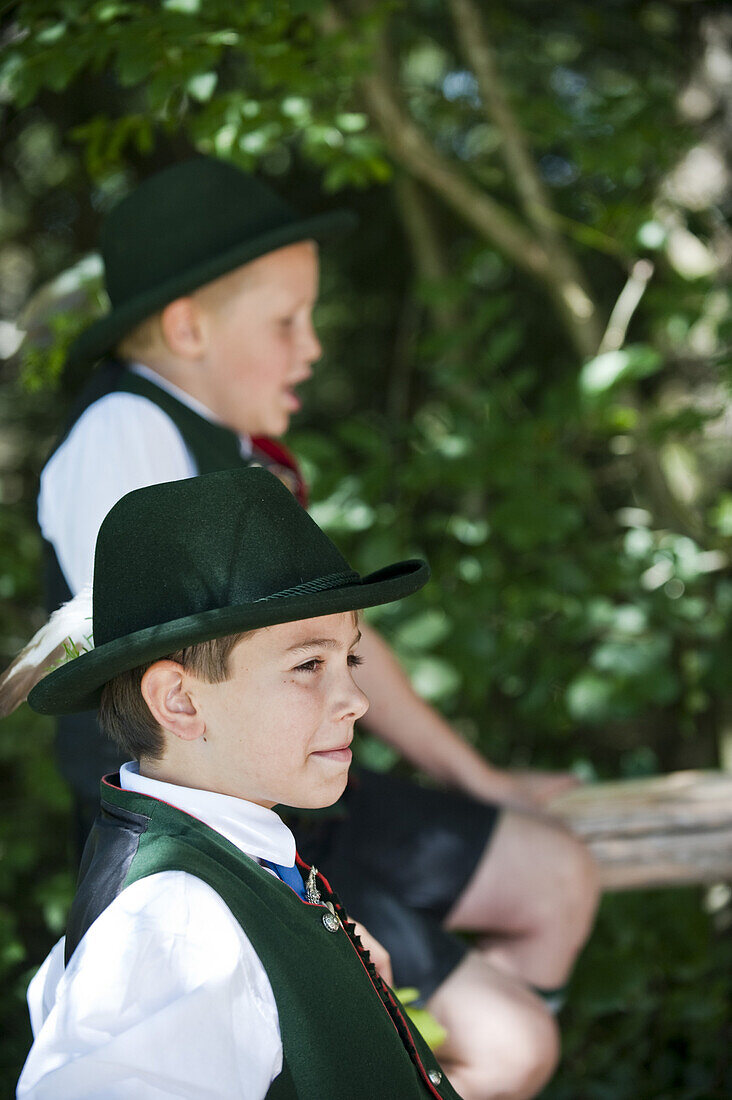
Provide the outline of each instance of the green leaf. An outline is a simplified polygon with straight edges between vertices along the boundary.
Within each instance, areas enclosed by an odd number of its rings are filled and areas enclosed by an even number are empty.
[[[447,637],[451,630],[451,621],[444,611],[436,609],[427,609],[400,625],[394,636],[394,643],[397,648],[418,651],[432,648]]]
[[[220,155],[225,155],[231,152],[238,135],[239,131],[238,127],[232,124],[227,124],[215,132],[213,140],[216,152]]]
[[[194,98],[200,102],[206,102],[211,99],[217,85],[218,77],[217,72],[204,72],[196,75],[190,78],[186,85],[187,90]]]
[[[336,125],[345,133],[356,133],[365,129],[368,125],[368,116],[362,113],[350,112],[336,115]]]
[[[397,750],[382,741],[361,732],[353,743],[354,756],[357,762],[364,767],[379,772],[388,772],[394,767],[400,757]]]
[[[194,15],[200,13],[202,6],[202,0],[163,0],[163,7],[167,10],[188,15]]]
[[[664,363],[659,352],[648,345],[638,344],[602,354],[585,363],[580,373],[580,389],[587,397],[599,397],[617,385],[648,376],[658,371]]]
[[[448,526],[449,533],[462,543],[469,546],[478,546],[484,544],[490,535],[490,527],[485,517],[475,520],[462,516],[456,515],[451,517]]]
[[[447,1032],[437,1020],[427,1009],[417,1006],[414,1002],[418,1000],[420,996],[419,990],[408,987],[393,990],[397,997],[406,1010],[409,1017],[425,1041],[433,1051],[440,1047],[447,1037]]]
[[[600,722],[605,720],[613,713],[614,689],[609,679],[590,672],[586,672],[577,677],[568,687],[566,695],[566,700],[569,713],[574,719],[584,722]]]
[[[657,673],[668,657],[670,648],[670,639],[664,634],[649,638],[606,642],[597,647],[592,656],[592,664],[598,671],[607,673],[611,676],[642,680]]]
[[[445,698],[454,692],[459,687],[461,677],[454,667],[444,660],[429,656],[425,656],[413,661],[406,661],[407,666],[410,670],[410,677],[415,691],[425,699],[434,702]]]
[[[24,63],[19,53],[7,53],[5,59],[0,65],[0,102],[13,100],[16,96],[24,78]]]
[[[732,494],[728,493],[724,493],[711,512],[711,521],[721,536],[732,537]]]
[[[36,43],[43,45],[51,45],[56,42],[67,32],[67,24],[64,22],[58,22],[43,29],[36,34]]]
[[[666,230],[662,224],[656,221],[649,221],[642,224],[637,231],[636,238],[638,242],[642,247],[655,250],[663,247],[666,242],[667,236]]]
[[[133,4],[122,2],[115,2],[115,0],[110,0],[110,2],[104,2],[94,5],[91,13],[96,22],[103,24],[108,24],[127,16],[132,16],[136,13]]]
[[[284,116],[301,121],[309,118],[311,105],[309,100],[299,96],[288,96],[280,103],[280,110]]]

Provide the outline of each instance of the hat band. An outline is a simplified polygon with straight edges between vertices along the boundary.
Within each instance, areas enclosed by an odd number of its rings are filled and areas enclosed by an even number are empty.
[[[317,592],[342,587],[352,586],[360,582],[360,575],[354,571],[335,573],[303,583],[257,599],[255,603],[264,602],[275,599]]]

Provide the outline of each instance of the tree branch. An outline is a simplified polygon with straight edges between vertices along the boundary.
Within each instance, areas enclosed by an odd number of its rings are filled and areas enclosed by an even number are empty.
[[[373,52],[374,68],[360,79],[360,86],[367,110],[381,131],[391,155],[409,173],[432,189],[485,239],[499,248],[514,265],[544,284],[555,303],[559,314],[576,350],[583,359],[595,354],[601,337],[593,301],[584,287],[578,270],[566,248],[561,255],[556,245],[549,252],[537,225],[533,224],[534,233],[527,231],[514,214],[478,187],[458,168],[441,155],[404,107],[398,92],[398,77],[383,29],[375,34]],[[340,12],[331,4],[321,16],[321,24],[328,33],[344,32],[346,24]],[[562,243],[555,229],[553,240]],[[552,229],[546,229],[547,241]]]
[[[485,238],[498,246],[519,267],[535,277],[546,278],[549,272],[548,259],[542,248],[511,213],[480,190],[440,154],[403,107],[397,90],[398,75],[382,28],[374,37],[374,67],[359,82],[366,108],[380,129],[392,156],[412,175],[433,189]],[[345,33],[348,24],[334,4],[328,4],[320,14],[320,24],[326,34]]]
[[[521,128],[510,106],[499,75],[493,48],[489,41],[481,15],[473,0],[450,0],[451,11],[461,49],[476,78],[485,112],[501,133],[502,153],[525,214],[550,258],[552,271],[550,288],[573,338],[573,342],[583,356],[596,354],[602,333],[597,316],[598,311],[581,269],[557,230],[550,199],[543,186]]]
[[[517,266],[535,277],[546,280],[550,271],[548,259],[543,249],[525,230],[512,214],[470,182],[437,152],[421,130],[401,107],[385,76],[386,64],[380,64],[378,69],[362,79],[361,85],[370,113],[381,129],[392,155],[409,172],[434,190],[485,238],[499,247]]]
[[[630,321],[641,300],[649,281],[653,274],[654,266],[649,260],[638,260],[632,267],[630,275],[613,308],[604,334],[598,349],[599,353],[620,349],[624,343]]]
[[[552,229],[550,202],[536,170],[521,128],[507,101],[498,72],[495,56],[479,12],[471,0],[450,0],[450,6],[459,44],[476,78],[483,106],[489,120],[496,124],[501,134],[503,155],[527,217],[542,234],[548,229],[553,240],[558,236]]]
[[[485,106],[500,129],[505,143],[504,154],[513,174],[525,216],[532,226],[533,234],[513,214],[474,184],[461,169],[442,156],[403,106],[398,90],[398,69],[391,56],[383,29],[373,43],[373,69],[359,80],[365,108],[380,131],[391,155],[412,177],[426,185],[482,237],[500,249],[514,265],[545,285],[576,351],[584,359],[597,354],[603,338],[597,309],[571,254],[557,229],[557,215],[549,206],[521,132],[509,108],[492,61],[491,49],[472,0],[449,0],[457,17],[472,16],[471,33],[462,45],[480,84]],[[644,441],[639,431],[639,460],[650,505],[658,515],[667,517],[681,530],[701,539],[705,525],[673,494],[652,447]],[[331,4],[320,16],[325,33],[346,33],[347,21]],[[615,307],[628,311],[630,292]],[[617,339],[617,311],[608,338]],[[641,403],[631,398],[639,413]]]
[[[401,216],[412,253],[415,270],[419,279],[431,283],[437,283],[449,277],[450,271],[445,259],[443,248],[426,196],[422,188],[411,176],[400,173],[395,181],[395,190]],[[431,304],[429,308],[437,327],[444,330],[454,327],[458,320],[456,310],[448,303],[438,301]]]

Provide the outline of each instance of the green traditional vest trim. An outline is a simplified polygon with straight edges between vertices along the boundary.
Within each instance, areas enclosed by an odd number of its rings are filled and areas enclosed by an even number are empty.
[[[247,935],[268,974],[277,1005],[283,1046],[283,1069],[268,1091],[269,1100],[418,1100],[427,1097],[459,1100],[424,1041],[411,1027],[400,1004],[376,972],[329,883],[317,873],[314,880],[321,900],[308,902],[205,824],[162,801],[118,788],[115,776],[102,782],[102,820],[90,843],[70,921],[71,950],[88,926],[124,887],[149,875],[168,870],[184,870],[205,882],[217,892]],[[306,875],[311,869],[299,860],[299,865]]]

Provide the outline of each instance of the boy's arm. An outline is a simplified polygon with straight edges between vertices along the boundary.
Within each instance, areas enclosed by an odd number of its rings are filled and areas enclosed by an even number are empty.
[[[364,723],[372,733],[395,748],[411,763],[435,778],[479,799],[534,809],[577,782],[571,775],[530,773],[525,778],[495,768],[451,727],[439,713],[417,695],[392,650],[374,629],[362,622],[359,652],[365,659],[357,674],[359,684],[371,702]]]
[[[112,393],[99,400],[84,412],[68,436],[48,462],[41,475],[38,516],[41,533],[53,546],[70,589],[74,594],[92,579],[95,540],[101,523],[112,506],[126,493],[146,485],[194,476],[196,470],[178,430],[164,413],[144,397],[123,393]]]
[[[252,1100],[263,1100],[282,1065],[282,1049],[276,1005],[268,977],[249,940],[219,896],[204,882],[181,871],[154,874],[127,887],[88,929],[64,971],[59,951],[39,972],[29,991],[35,1040],[18,1085],[18,1100],[76,1100],[80,1097],[150,1100],[154,1097],[199,1095],[226,1100],[243,1094]]]

